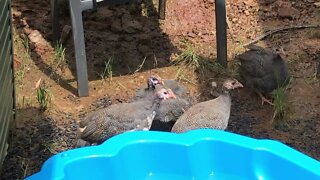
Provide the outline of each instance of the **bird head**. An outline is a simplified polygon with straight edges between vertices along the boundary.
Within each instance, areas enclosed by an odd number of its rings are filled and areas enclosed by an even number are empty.
[[[234,79],[228,79],[224,81],[223,86],[225,88],[228,90],[234,90],[232,89],[242,88],[243,86],[238,80]]]
[[[158,98],[165,100],[168,99],[176,99],[176,97],[172,90],[170,89],[162,88],[158,90],[156,94],[157,94]]]
[[[157,75],[153,75],[149,77],[148,80],[147,85],[148,83],[148,88],[152,88],[155,89],[156,85],[160,84],[162,85],[164,84],[162,79],[158,76]]]

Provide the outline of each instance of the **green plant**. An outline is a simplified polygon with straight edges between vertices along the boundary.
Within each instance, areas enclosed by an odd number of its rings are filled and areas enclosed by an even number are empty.
[[[46,150],[53,154],[57,154],[58,152],[55,150],[58,144],[59,143],[52,141],[54,140],[52,140],[42,143],[42,145],[45,149]]]
[[[145,57],[142,62],[134,72],[135,73],[139,72],[142,68],[144,64],[147,57]]]
[[[57,42],[54,49],[54,58],[52,63],[54,67],[52,67],[56,70],[58,68],[62,68],[67,64],[65,56],[65,49],[62,44],[63,43]]]
[[[29,170],[29,161],[30,163],[29,159],[21,157],[22,156],[17,156],[20,160],[21,164],[21,168],[23,172],[23,177],[26,177]]]
[[[274,105],[274,107],[273,120],[282,120],[285,118],[287,111],[287,100],[286,91],[288,88],[289,83],[291,82],[291,78],[288,78],[285,83],[284,85],[280,86],[272,92],[272,101]]]
[[[197,54],[195,50],[191,44],[190,43],[186,43],[186,49],[176,58],[175,63],[178,64],[182,63],[183,62],[187,65],[185,66],[189,66],[193,67],[198,68],[200,67],[200,58]]]
[[[112,68],[113,58],[110,57],[107,61],[104,62],[105,64],[103,71],[100,73],[97,74],[101,77],[100,78],[105,80],[107,76],[108,79],[109,77],[109,82],[113,81],[112,80],[113,74]]]
[[[17,103],[18,101],[17,105],[21,107],[23,109],[27,109],[25,108],[31,107],[32,103],[32,101],[31,97],[22,96],[22,98],[18,96],[17,97]]]
[[[23,63],[22,63],[19,69],[15,71],[15,75],[14,73],[15,79],[15,83],[20,86],[24,85],[23,84],[23,80],[25,76],[25,75],[29,68],[27,64]]]
[[[53,96],[49,88],[45,82],[40,79],[37,84],[36,87],[37,100],[40,106],[40,110],[42,111],[45,111],[51,104],[53,97]]]
[[[30,57],[30,56],[31,51],[29,43],[29,38],[23,33],[20,35],[22,44],[24,47],[25,51],[24,58],[26,58]]]
[[[13,30],[14,50],[15,48],[14,55],[14,60],[17,64],[17,66],[15,66],[15,75],[14,73],[15,79],[15,84],[19,87],[23,86],[23,80],[27,71],[29,70],[29,65],[31,61],[30,52],[31,52],[29,44],[29,40],[27,36],[22,32],[14,26],[13,25]]]
[[[189,83],[192,84],[196,85],[196,84],[184,76],[183,71],[184,70],[180,67],[179,67],[175,76],[175,79],[179,81],[184,81]]]

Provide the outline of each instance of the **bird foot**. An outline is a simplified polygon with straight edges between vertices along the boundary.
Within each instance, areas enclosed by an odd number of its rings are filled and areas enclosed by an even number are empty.
[[[262,93],[258,91],[254,91],[260,96],[261,100],[261,104],[264,105],[264,101],[265,102],[271,105],[271,106],[275,106],[274,105],[270,100],[266,99]]]
[[[261,103],[263,106],[265,102],[271,105],[272,106],[274,106],[274,104],[269,100],[262,96],[261,97]]]

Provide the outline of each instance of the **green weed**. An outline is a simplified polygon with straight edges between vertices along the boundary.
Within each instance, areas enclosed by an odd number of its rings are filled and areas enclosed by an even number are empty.
[[[175,64],[185,63],[186,66],[191,67],[199,68],[200,66],[200,58],[197,54],[194,48],[193,47],[190,43],[186,43],[186,49],[174,60],[175,62]]]
[[[111,83],[113,75],[112,65],[113,61],[113,58],[109,58],[106,62],[105,60],[105,63],[103,71],[100,73],[97,74],[99,75],[101,79],[105,80],[107,78],[109,79],[109,83]]]
[[[62,43],[58,42],[57,42],[54,49],[54,56],[52,64],[53,68],[53,69],[55,72],[58,68],[63,69],[66,65],[67,64],[65,56],[65,50],[67,50],[63,47]]]
[[[45,82],[46,81],[41,81],[41,79],[40,79],[36,86],[36,90],[37,100],[40,106],[40,110],[43,111],[44,111],[51,105],[53,97],[52,93],[49,87]]]

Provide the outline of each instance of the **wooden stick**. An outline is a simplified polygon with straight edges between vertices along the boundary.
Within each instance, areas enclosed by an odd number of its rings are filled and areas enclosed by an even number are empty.
[[[301,25],[303,26],[298,26],[284,27],[272,30],[267,31],[266,33],[260,36],[259,36],[253,40],[243,45],[245,47],[246,47],[252,44],[256,43],[261,40],[265,38],[266,38],[266,37],[279,32],[290,30],[302,29],[309,28],[319,28],[320,26],[320,25]]]

